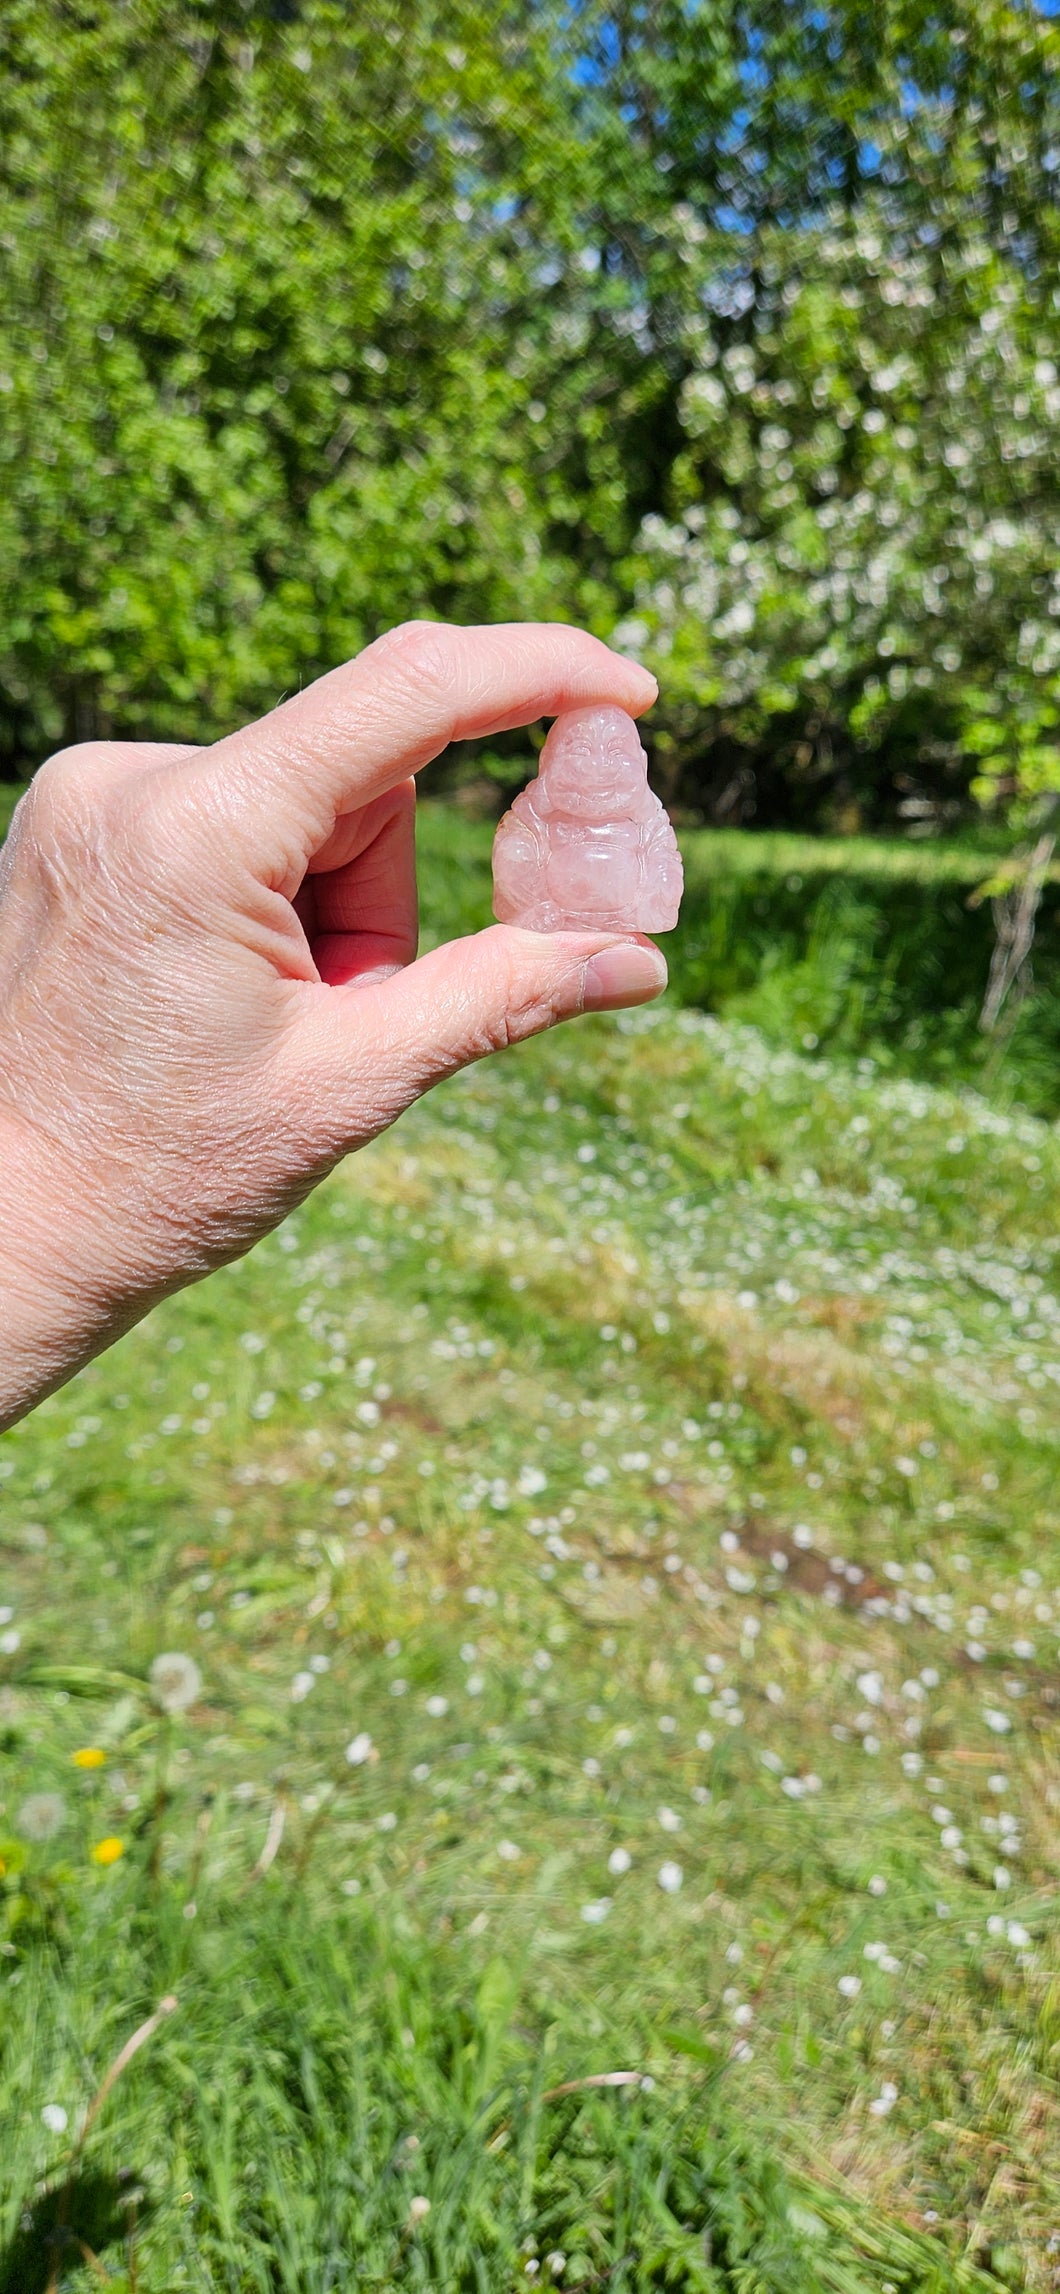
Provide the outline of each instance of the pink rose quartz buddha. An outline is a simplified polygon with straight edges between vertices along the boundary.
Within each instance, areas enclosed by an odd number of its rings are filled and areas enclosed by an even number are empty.
[[[498,920],[542,932],[569,929],[657,932],[675,927],[683,888],[683,869],[673,828],[647,781],[647,762],[633,719],[616,706],[573,709],[555,720],[543,748],[539,777],[522,790],[499,824],[493,849],[494,913]]]

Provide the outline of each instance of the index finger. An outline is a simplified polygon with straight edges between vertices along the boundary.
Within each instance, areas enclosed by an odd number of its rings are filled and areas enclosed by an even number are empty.
[[[389,632],[357,656],[275,710],[202,753],[201,763],[221,807],[275,822],[313,848],[339,815],[365,804],[437,756],[451,741],[508,730],[583,704],[612,703],[637,716],[653,703],[658,687],[648,671],[582,630],[559,624],[500,624],[465,628],[443,623],[411,622]]]

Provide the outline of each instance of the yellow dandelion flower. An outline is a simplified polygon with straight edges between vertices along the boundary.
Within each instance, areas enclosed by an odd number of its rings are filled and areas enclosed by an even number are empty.
[[[124,1843],[118,1836],[107,1836],[95,1844],[91,1850],[92,1860],[100,1866],[110,1866],[119,1860],[124,1854]]]
[[[106,1750],[95,1746],[87,1746],[72,1752],[72,1764],[83,1770],[95,1770],[105,1765],[107,1758]]]

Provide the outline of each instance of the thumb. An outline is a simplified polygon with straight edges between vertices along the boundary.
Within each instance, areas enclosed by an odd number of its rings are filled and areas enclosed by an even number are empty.
[[[668,979],[665,958],[649,940],[579,933],[541,934],[499,924],[470,937],[445,944],[379,984],[313,990],[314,1006],[301,1031],[301,1053],[311,1066],[314,1094],[320,1093],[350,1147],[373,1135],[434,1083],[474,1061],[583,1012],[607,1011],[646,1003],[661,993]]]

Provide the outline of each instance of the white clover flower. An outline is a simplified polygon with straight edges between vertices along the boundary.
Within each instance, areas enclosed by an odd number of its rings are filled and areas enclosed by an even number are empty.
[[[887,2116],[898,2098],[898,2089],[894,2082],[884,2081],[878,2096],[869,2103],[870,2114],[879,2118]]]
[[[167,1715],[185,1711],[196,1702],[202,1688],[202,1674],[194,1660],[181,1652],[167,1652],[158,1656],[151,1665],[149,1676],[151,1689],[156,1703]]]
[[[616,1877],[624,1875],[631,1869],[632,1859],[629,1849],[619,1845],[610,1854],[608,1860],[608,1870],[611,1875]]]
[[[682,1888],[684,1875],[682,1867],[674,1861],[666,1861],[660,1866],[657,1877],[660,1888],[667,1894],[674,1895]]]
[[[515,1843],[508,1839],[503,1839],[498,1843],[497,1852],[499,1858],[507,1862],[513,1862],[519,1860],[522,1854],[521,1848]]]
[[[602,1924],[607,1917],[612,1907],[612,1898],[604,1897],[583,1904],[580,1909],[580,1916],[583,1922],[590,1925]]]
[[[657,1810],[657,1820],[661,1828],[668,1833],[674,1833],[682,1828],[682,1820],[678,1812],[669,1807],[664,1805]]]
[[[314,1675],[307,1671],[301,1671],[294,1676],[291,1684],[290,1693],[291,1701],[297,1703],[305,1700],[315,1685]]]
[[[448,1700],[442,1695],[432,1695],[426,1701],[426,1711],[431,1718],[444,1718],[448,1711]]]
[[[42,2123],[50,2133],[59,2134],[64,2133],[68,2125],[68,2113],[62,2105],[55,2103],[48,2103],[43,2106],[40,2115]]]
[[[372,1737],[366,1732],[360,1732],[347,1744],[345,1756],[347,1762],[352,1766],[363,1765],[371,1756],[374,1748]]]
[[[853,2000],[859,1995],[862,1987],[861,1980],[858,1976],[851,1974],[845,1974],[838,1979],[837,1988],[843,1998]]]
[[[42,1845],[56,1835],[66,1822],[67,1813],[66,1802],[60,1794],[52,1792],[40,1792],[29,1795],[19,1807],[15,1821],[17,1830],[27,1841]]]

